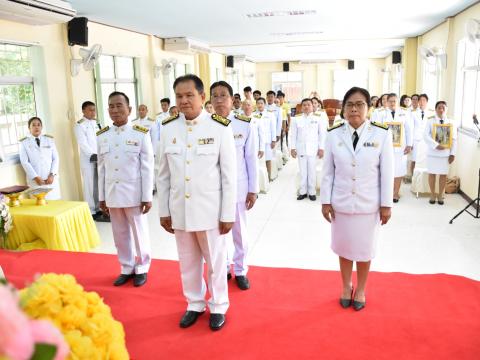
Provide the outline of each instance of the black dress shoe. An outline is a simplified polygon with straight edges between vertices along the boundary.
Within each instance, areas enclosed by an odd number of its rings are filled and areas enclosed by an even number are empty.
[[[309,195],[309,199],[312,201],[316,201],[316,195]]]
[[[399,199],[395,199],[394,197],[393,201],[394,203],[398,203],[399,201]]]
[[[209,323],[211,330],[215,331],[219,330],[224,326],[225,322],[225,314],[211,313]]]
[[[355,300],[353,300],[353,307],[355,311],[359,311],[363,309],[364,307],[365,309],[366,303],[367,302],[362,302]]]
[[[248,290],[250,287],[249,281],[247,277],[245,276],[235,276],[235,279],[238,287],[242,290]]]
[[[232,275],[233,274],[229,273],[227,275],[227,281],[231,280],[232,279]]]
[[[429,202],[431,204],[435,204],[436,200],[434,199],[430,199]]]
[[[135,273],[133,282],[135,287],[139,287],[143,285],[147,282],[147,273],[142,273],[144,274],[136,274]]]
[[[307,194],[302,194],[304,195],[299,195],[297,196],[297,200],[302,200],[306,198],[307,198]]]
[[[123,285],[128,282],[128,280],[134,277],[136,275],[134,274],[120,274],[120,276],[114,281],[113,285],[115,286],[119,286]]]
[[[187,310],[183,316],[182,317],[179,324],[181,328],[185,328],[189,327],[195,323],[197,321],[198,317],[204,313],[204,311],[200,312]]]
[[[437,203],[440,205],[444,205],[444,200],[442,199],[438,199]]]

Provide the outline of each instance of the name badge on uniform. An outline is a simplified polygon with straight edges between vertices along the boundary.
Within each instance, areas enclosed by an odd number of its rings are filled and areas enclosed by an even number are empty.
[[[214,138],[202,138],[198,139],[198,145],[205,145],[214,144]]]
[[[243,134],[235,134],[234,137],[234,139],[243,139]]]
[[[366,142],[362,145],[365,147],[375,147],[375,148],[379,146],[379,143],[377,142]]]
[[[138,141],[134,140],[127,140],[126,143],[128,145],[138,146],[139,145]]]

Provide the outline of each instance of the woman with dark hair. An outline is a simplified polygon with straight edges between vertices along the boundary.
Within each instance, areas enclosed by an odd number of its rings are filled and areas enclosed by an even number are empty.
[[[205,102],[204,107],[207,112],[211,114],[215,113],[214,112],[214,108],[213,105],[210,100],[209,100]]]
[[[366,304],[365,291],[371,260],[375,255],[376,246],[380,225],[386,224],[390,220],[393,194],[393,156],[392,137],[387,126],[366,120],[370,97],[368,91],[362,88],[353,87],[346,93],[342,103],[342,113],[345,120],[329,128],[325,147],[323,180],[321,186],[322,215],[331,225],[331,248],[339,257],[340,267],[343,285],[340,300],[341,307],[348,308],[352,303],[355,310],[361,310]],[[357,285],[355,291],[352,282],[352,269],[356,261],[357,277]]]
[[[400,107],[405,108],[403,109],[408,110],[410,108],[411,104],[411,97],[405,94],[401,96],[400,101]]]
[[[367,114],[367,118],[370,119],[371,119],[372,115],[375,110],[379,99],[378,96],[373,96],[370,98],[370,102],[369,109]]]
[[[379,121],[379,120],[383,115],[383,114],[386,110],[387,106],[387,102],[388,94],[382,94],[377,102],[377,104],[376,108],[372,113],[370,119],[372,121],[380,122]]]
[[[429,175],[429,185],[431,193],[429,202],[434,205],[437,199],[439,205],[444,205],[444,193],[449,166],[454,161],[456,152],[457,140],[457,131],[455,126],[451,120],[446,117],[447,105],[446,101],[438,101],[435,106],[435,114],[427,118],[427,122],[425,126],[424,139],[428,147],[427,154],[427,168]],[[439,175],[439,190],[438,195],[435,194],[436,180],[436,175]]]
[[[53,188],[47,195],[45,199],[54,200],[60,199],[60,191],[57,176],[58,172],[59,162],[58,154],[52,135],[42,134],[43,125],[41,119],[37,117],[32,117],[28,122],[28,128],[31,135],[20,139],[20,159],[23,169],[25,170],[27,183],[30,188]]]

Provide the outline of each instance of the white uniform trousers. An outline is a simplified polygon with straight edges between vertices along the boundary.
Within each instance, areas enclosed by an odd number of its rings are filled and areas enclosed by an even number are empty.
[[[233,259],[234,267],[234,274],[237,276],[245,276],[248,271],[248,267],[246,263],[246,259],[248,252],[248,244],[247,221],[247,211],[245,202],[237,202],[236,209],[236,217],[235,222],[232,229],[232,235],[234,247]],[[227,253],[227,273],[230,268],[230,263],[229,258]]]
[[[299,165],[300,175],[300,185],[299,194],[302,195],[306,194],[311,195],[316,195],[316,162],[317,158],[316,156],[298,155],[297,157]]]
[[[118,208],[109,208],[111,222],[114,240],[121,266],[121,274],[128,274],[135,273],[138,274],[147,273],[149,269],[151,261],[151,252],[147,216],[142,213],[139,205],[134,207]]]
[[[206,306],[205,296],[206,294],[206,286],[203,276],[205,259],[208,269],[208,286],[210,297],[208,300],[208,306],[211,313],[216,313],[225,314],[229,305],[227,278],[227,244],[224,236],[219,234],[219,228],[210,230],[193,232],[188,232],[181,230],[175,230],[175,235],[178,253],[183,291],[188,303],[187,310],[200,312],[204,310]]]
[[[99,210],[98,201],[98,178],[96,168],[98,163],[92,163],[89,162],[85,163],[81,163],[81,168],[83,180],[83,190],[84,200],[88,203],[90,210],[91,214],[95,214]]]

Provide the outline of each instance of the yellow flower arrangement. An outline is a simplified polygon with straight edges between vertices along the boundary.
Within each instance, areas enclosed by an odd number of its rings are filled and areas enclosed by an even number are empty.
[[[86,359],[90,360],[101,359],[121,360],[129,358],[125,343],[125,333],[121,323],[113,319],[110,307],[104,303],[97,293],[84,291],[83,287],[77,283],[73,275],[61,275],[51,273],[44,274],[28,287],[20,291],[21,304],[24,311],[34,319],[49,319],[59,328],[69,345],[71,351],[68,359]]]

